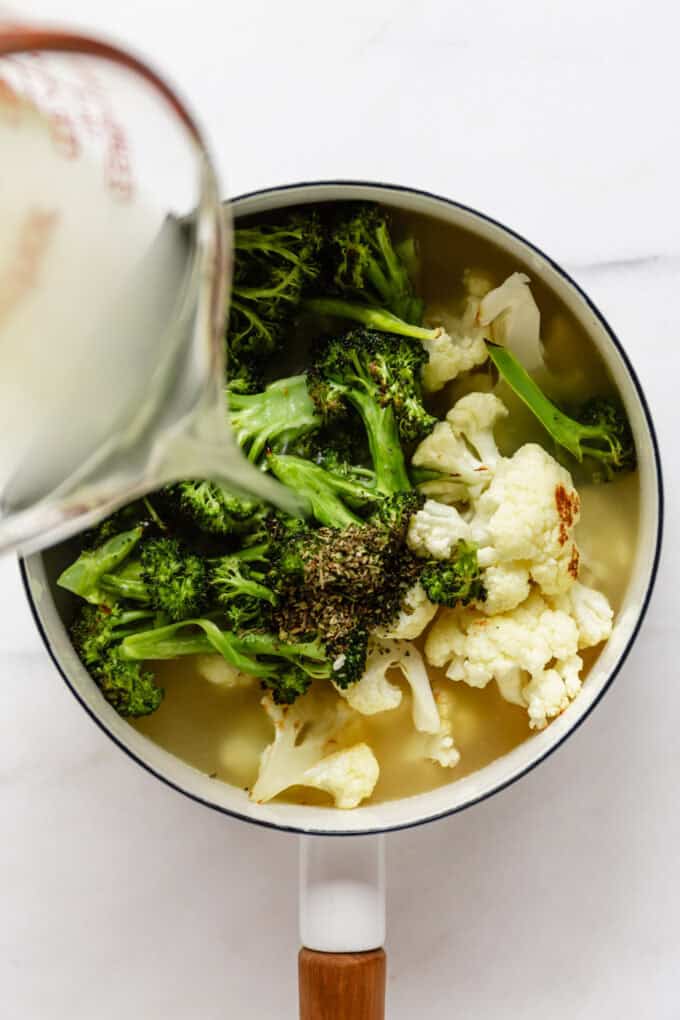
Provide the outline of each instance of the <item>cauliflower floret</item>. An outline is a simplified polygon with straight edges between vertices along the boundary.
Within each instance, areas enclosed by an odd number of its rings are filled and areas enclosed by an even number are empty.
[[[477,603],[477,607],[485,614],[492,616],[509,611],[525,601],[530,592],[530,582],[529,571],[526,563],[519,562],[510,564],[492,565],[482,571],[482,581],[487,594],[486,601]]]
[[[415,646],[408,642],[400,642],[400,656],[398,664],[408,683],[411,690],[413,722],[416,729],[421,732],[432,733],[438,733],[440,726],[440,719],[426,667],[421,654]]]
[[[534,591],[524,603],[510,612],[487,618],[474,610],[460,613],[452,630],[453,653],[455,657],[448,667],[447,674],[451,679],[463,681],[474,687],[484,687],[496,676],[518,667],[533,675],[543,670],[552,659],[566,659],[575,654],[578,646],[578,631],[574,620],[562,610],[553,610],[538,592]],[[431,656],[426,642],[426,655]],[[438,620],[433,629],[439,626]]]
[[[459,399],[446,416],[446,421],[438,423],[430,434],[419,444],[412,458],[413,466],[440,472],[450,477],[425,483],[421,488],[427,495],[443,497],[443,502],[474,501],[491,480],[500,456],[493,434],[493,429],[497,422],[509,414],[505,406],[494,394],[473,392]]]
[[[503,699],[508,702],[519,706],[525,709],[526,705],[523,695],[523,690],[526,680],[527,674],[518,667],[514,667],[504,672],[498,673],[496,677],[496,682],[500,693]]]
[[[579,649],[591,647],[608,639],[612,632],[613,611],[605,595],[579,582],[575,582],[568,592],[553,600],[555,607],[569,613],[575,620],[579,634]]]
[[[439,478],[435,478],[418,483],[418,490],[422,495],[439,503],[449,505],[459,503],[467,503],[471,497],[470,487],[463,482],[452,477],[443,476]]]
[[[432,431],[417,447],[412,458],[413,466],[440,472],[450,476],[450,482],[454,484],[461,500],[467,501],[472,494],[478,493],[491,478],[490,468],[474,455],[462,437],[455,432],[448,421],[442,421],[437,423]]]
[[[251,799],[260,803],[268,801],[290,787],[300,785],[326,789],[329,774],[321,770],[318,776],[313,770],[328,756],[334,758],[339,733],[351,719],[353,714],[345,702],[337,696],[332,687],[318,684],[288,707],[276,705],[268,693],[262,700],[262,705],[274,725],[274,741],[262,751],[258,778],[250,793]],[[342,771],[330,765],[335,779],[333,793],[339,799],[348,798],[351,802],[359,788],[356,772],[363,762],[366,772],[362,796],[369,796],[377,780],[377,769],[362,755],[352,761],[352,767],[346,770],[347,790],[343,793],[340,776]]]
[[[426,739],[425,756],[443,767],[452,768],[458,764],[461,756],[455,745],[453,733],[454,705],[455,696],[451,685],[440,680],[436,680],[432,685],[433,693],[440,717],[440,727],[437,733]]]
[[[460,374],[484,363],[489,358],[483,336],[452,336],[443,330],[435,338],[422,340],[423,345],[429,356],[428,362],[423,366],[422,379],[424,389],[429,392],[440,390],[446,383],[454,379]]]
[[[437,613],[438,606],[430,602],[424,589],[421,584],[417,582],[406,594],[403,600],[399,616],[389,627],[381,628],[376,631],[376,635],[382,638],[388,638],[412,640],[419,636],[425,629]]]
[[[250,686],[257,681],[254,676],[240,671],[225,660],[221,654],[200,654],[193,657],[197,674],[202,678],[213,684],[230,688]]]
[[[454,685],[448,680],[437,679],[431,684],[441,723],[436,733],[419,732],[415,730],[405,736],[401,752],[405,764],[413,766],[424,761],[430,761],[444,768],[454,768],[460,761],[460,753],[456,747],[453,730],[456,693]],[[460,722],[456,712],[456,726]]]
[[[449,559],[456,544],[462,539],[469,540],[471,527],[454,507],[428,499],[421,510],[411,517],[407,539],[408,545],[415,554],[426,558],[430,557],[442,560]]]
[[[387,677],[388,670],[397,664],[399,656],[394,647],[394,642],[375,643],[369,648],[364,672],[360,680],[346,688],[337,688],[338,692],[347,702],[351,708],[363,715],[371,715],[397,708],[402,702],[402,692],[399,686],[390,682]]]
[[[540,339],[540,312],[529,287],[530,279],[525,273],[513,273],[497,288],[487,293],[480,302],[477,317],[477,325],[490,327],[488,332],[494,341],[507,347],[520,359],[530,373],[543,365],[543,351]]]
[[[584,637],[580,634],[577,613],[568,596],[552,601],[534,590],[524,603],[509,612],[488,618],[475,609],[444,610],[428,634],[425,650],[428,661],[437,667],[448,665],[446,674],[449,679],[464,682],[473,687],[484,687],[494,678],[504,699],[527,708],[531,728],[540,729],[552,718],[564,710],[580,691],[583,661],[577,653],[587,640],[604,633],[604,628],[597,629],[588,622],[584,626]],[[602,610],[600,599],[593,600],[589,589],[588,602],[596,601]]]
[[[447,414],[446,418],[455,434],[463,437],[476,451],[481,462],[493,471],[500,457],[493,433],[493,429],[499,421],[508,416],[508,410],[501,400],[492,393],[473,392],[461,397]]]
[[[449,663],[447,674],[451,679],[463,681],[474,687],[484,687],[499,674],[505,675],[518,667],[533,675],[542,671],[553,658],[565,659],[576,653],[578,645],[578,631],[574,620],[562,610],[553,610],[539,592],[534,591],[524,603],[509,612],[491,617],[485,616],[475,609],[442,611],[428,635],[425,647],[427,659],[433,665],[441,667]]]
[[[554,666],[533,676],[528,684],[523,686],[522,696],[528,710],[530,728],[543,730],[552,718],[560,714],[578,694],[582,687],[580,672],[583,667],[583,660],[576,654],[565,660],[557,661]]]
[[[425,390],[432,392],[441,389],[447,382],[485,362],[489,356],[484,341],[485,332],[479,321],[480,301],[493,285],[491,278],[481,271],[464,270],[463,278],[464,294],[455,315],[447,308],[429,307],[427,317],[428,324],[441,327],[441,332],[435,339],[424,341],[424,346],[429,355],[429,361],[423,368],[422,377]]]
[[[411,689],[412,701],[412,715],[415,728],[420,732],[437,733],[440,727],[440,720],[426,668],[420,653],[411,642],[403,640],[381,640],[372,644],[369,650],[365,672],[359,681],[338,691],[351,707],[362,714],[370,715],[396,707],[401,703],[401,690],[388,680],[386,675],[389,669],[396,667],[400,669]]]
[[[317,764],[306,770],[304,774],[304,784],[328,792],[334,799],[336,807],[342,809],[352,809],[372,794],[379,776],[379,765],[371,749],[364,743],[360,743],[350,748],[339,751],[324,758]]]
[[[458,609],[442,608],[434,624],[428,633],[425,643],[425,656],[430,664],[439,668],[446,666],[456,655],[462,654],[465,644],[465,634],[460,625],[462,614]],[[482,619],[481,614],[476,614],[477,619]],[[466,614],[472,614],[472,610],[468,609]]]
[[[435,339],[423,342],[430,356],[423,370],[423,383],[426,390],[433,391],[440,389],[450,380],[484,362],[488,356],[484,340],[485,336],[510,348],[531,371],[542,364],[543,354],[540,339],[540,313],[529,287],[529,277],[522,273],[514,273],[497,288],[491,289],[490,279],[482,274],[465,271],[463,279],[465,292],[458,315],[452,316],[449,312],[436,308],[428,309],[427,324],[442,327],[442,331]]]
[[[479,558],[484,565],[505,564],[521,561],[526,563],[531,577],[546,594],[556,595],[568,590],[578,576],[578,550],[572,536],[580,511],[580,501],[568,471],[537,444],[525,444],[510,458],[499,461],[490,486],[477,500],[474,517],[471,523],[471,538],[487,555]]]

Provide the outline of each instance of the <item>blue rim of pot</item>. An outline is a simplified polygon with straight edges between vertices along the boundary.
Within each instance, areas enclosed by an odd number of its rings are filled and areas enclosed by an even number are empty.
[[[498,228],[520,242],[547,262],[556,273],[576,291],[602,326],[622,359],[640,402],[653,447],[658,503],[658,514],[654,555],[648,583],[633,630],[606,682],[591,704],[560,739],[527,766],[489,790],[461,804],[425,817],[384,827],[359,829],[350,831],[319,829],[280,824],[250,816],[211,802],[184,788],[145,762],[108,729],[105,723],[84,701],[71,682],[50,642],[40,619],[31,589],[25,559],[18,559],[21,577],[34,621],[51,660],[72,694],[95,723],[124,753],[161,782],[194,801],[235,819],[273,830],[312,836],[358,836],[394,832],[417,827],[449,817],[482,802],[506,789],[525,776],[553,754],[582,724],[600,702],[620,672],[637,637],[648,610],[658,572],[665,518],[664,493],[659,443],[647,400],[638,376],[624,348],[606,319],[581,287],[565,270],[538,247],[519,233],[497,220],[469,206],[425,190],[397,184],[347,179],[305,181],[255,190],[236,196],[225,204],[232,205],[248,199],[289,192],[311,187],[322,188],[353,187],[378,188],[398,194],[421,196],[463,211]]]

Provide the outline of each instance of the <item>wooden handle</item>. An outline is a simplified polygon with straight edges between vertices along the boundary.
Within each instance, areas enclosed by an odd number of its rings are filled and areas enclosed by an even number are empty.
[[[324,953],[302,948],[299,955],[299,986],[300,1020],[385,1020],[386,955],[383,949],[359,953]]]

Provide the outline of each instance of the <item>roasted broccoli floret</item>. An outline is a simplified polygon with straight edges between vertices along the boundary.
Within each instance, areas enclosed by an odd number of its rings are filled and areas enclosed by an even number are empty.
[[[331,672],[329,677],[338,688],[345,689],[360,680],[365,671],[369,639],[369,628],[364,624],[360,622],[334,639],[327,642],[326,646],[331,666]]]
[[[339,417],[325,424],[319,429],[301,436],[287,445],[285,452],[308,460],[330,469],[341,469],[344,464],[362,465],[368,462],[370,457],[365,430],[358,415],[352,414],[343,418]],[[369,469],[365,469],[367,479],[376,476]]]
[[[580,407],[572,417],[564,413],[547,397],[513,354],[506,348],[487,341],[489,355],[504,380],[528,407],[555,441],[580,462],[590,458],[598,463],[592,473],[593,481],[611,480],[615,475],[635,470],[636,454],[632,432],[625,411],[618,401],[611,398],[592,398]]]
[[[397,337],[365,330],[355,330],[342,337],[328,341],[318,353],[308,379],[309,391],[321,414],[330,415],[345,403],[353,405],[364,422],[379,491],[388,494],[409,489],[410,483],[400,442],[412,443],[423,439],[434,427],[436,419],[426,411],[421,400],[420,368],[428,356],[422,347],[413,345]]]
[[[257,462],[267,448],[280,449],[320,427],[321,419],[309,394],[305,374],[275,381],[259,393],[245,394],[231,392],[229,396],[230,422],[237,441],[252,462]]]
[[[313,678],[306,670],[293,663],[280,663],[273,667],[272,671],[266,675],[261,677],[262,686],[272,692],[272,698],[276,704],[292,704],[297,698],[308,690]]]
[[[174,538],[149,539],[141,548],[141,572],[150,594],[150,601],[154,608],[165,613],[174,621],[199,613],[206,601],[206,572],[203,560],[198,556],[189,552]]]
[[[202,558],[190,552],[176,539],[160,538],[144,540],[139,548],[135,559],[127,561],[120,570],[104,574],[101,579],[101,588],[116,596],[144,603],[163,613],[172,620],[178,620],[195,615],[203,609],[206,602],[206,570]]]
[[[84,549],[93,549],[101,546],[110,539],[124,532],[129,532],[134,528],[141,527],[144,532],[163,531],[165,526],[148,496],[124,506],[113,513],[96,526],[86,531],[82,537],[82,545]]]
[[[441,604],[452,608],[460,604],[464,606],[473,601],[485,601],[486,596],[481,573],[477,558],[477,550],[474,544],[462,540],[457,543],[449,560],[433,560],[424,567],[420,577],[420,581],[430,601],[437,604]]]
[[[156,685],[153,674],[141,668],[140,663],[123,659],[120,654],[120,643],[125,637],[141,627],[148,626],[152,613],[140,610],[135,611],[113,610],[86,605],[82,608],[71,630],[73,643],[82,661],[88,668],[107,701],[123,716],[143,716],[156,710],[162,701],[164,691]]]
[[[217,604],[224,612],[231,627],[238,631],[256,627],[260,628],[268,626],[272,606],[276,605],[276,594],[266,583],[271,547],[266,543],[245,548],[216,560],[211,564],[210,587]]]
[[[116,607],[112,608],[84,605],[80,610],[71,628],[71,636],[75,647],[82,661],[89,666],[95,666],[110,647],[120,641],[124,636],[148,625],[155,615],[151,610],[127,610]]]
[[[313,516],[322,524],[340,528],[362,523],[357,511],[370,512],[380,500],[380,493],[365,481],[372,481],[372,475],[367,479],[360,468],[355,472],[351,467],[328,469],[302,458],[270,452],[267,457],[267,466],[280,481],[295,492],[309,504]]]
[[[210,481],[183,481],[167,487],[163,490],[163,495],[171,511],[178,515],[180,521],[185,521],[202,531],[215,536],[224,536],[245,534],[258,528],[268,509],[259,502],[236,496],[224,487]]]
[[[390,532],[394,540],[400,543],[405,542],[411,517],[421,509],[426,499],[414,489],[410,491],[396,493],[382,500],[378,506],[375,516]]]
[[[392,242],[387,215],[379,206],[372,204],[359,204],[343,208],[340,214],[329,226],[324,255],[324,272],[322,280],[328,291],[382,307],[407,322],[420,323],[424,304],[414,294],[406,263],[401,256],[401,251],[413,258],[412,246],[398,250]]]
[[[140,664],[122,659],[116,647],[108,652],[100,668],[91,671],[104,697],[121,716],[138,717],[151,714],[161,705],[165,691],[156,684],[153,673],[142,668]]]
[[[584,402],[576,411],[574,416],[580,427],[580,443],[583,457],[593,458],[603,465],[606,479],[635,470],[637,462],[636,452],[631,427],[624,409],[620,402],[614,398],[594,397]]]
[[[287,328],[295,315],[304,290],[318,276],[322,233],[317,217],[313,214],[293,214],[277,225],[266,224],[239,228],[234,233],[234,271],[227,336],[227,371],[229,379],[246,378],[262,360],[276,351],[283,341]]]

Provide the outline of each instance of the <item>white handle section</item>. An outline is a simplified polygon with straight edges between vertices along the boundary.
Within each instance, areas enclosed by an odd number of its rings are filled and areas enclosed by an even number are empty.
[[[385,938],[385,841],[382,835],[363,837],[300,837],[300,885],[299,918],[301,940],[303,947],[322,952],[344,953],[368,951],[383,946]]]

